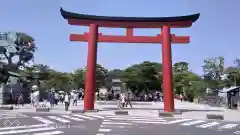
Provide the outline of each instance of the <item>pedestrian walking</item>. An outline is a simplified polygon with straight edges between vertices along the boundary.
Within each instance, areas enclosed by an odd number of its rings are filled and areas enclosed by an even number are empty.
[[[64,98],[65,106],[65,111],[68,111],[70,103],[70,94],[68,93],[66,93]]]
[[[32,91],[34,91],[33,94],[34,106],[37,107],[39,106],[39,96],[40,92],[39,94],[39,89],[37,85],[33,85],[32,87]]]
[[[120,109],[121,108],[120,105],[120,94],[116,94],[117,104],[117,108]]]
[[[74,93],[73,96],[73,106],[76,105],[77,107],[77,103],[78,97],[77,93]]]
[[[182,103],[183,100],[183,96],[184,95],[180,94],[180,99]]]
[[[126,99],[126,104],[125,102],[127,108],[128,106],[129,104],[132,109],[131,99],[130,95],[131,96],[129,92],[128,95]]]
[[[121,109],[124,109],[125,106],[123,105],[125,105],[126,97],[124,93],[122,92],[120,95],[120,101]]]
[[[54,106],[55,101],[54,97],[55,99],[54,94],[52,91],[50,91],[48,97],[48,99],[50,103],[51,108],[55,107]]]
[[[24,101],[23,94],[21,93],[18,98],[18,104],[22,104],[20,105],[24,106]]]

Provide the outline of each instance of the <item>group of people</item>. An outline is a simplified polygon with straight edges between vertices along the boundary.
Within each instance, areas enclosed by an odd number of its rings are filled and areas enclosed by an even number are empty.
[[[72,104],[73,106],[77,106],[77,101],[82,98],[82,96],[81,92],[75,92],[71,93],[67,92],[68,93],[63,93],[59,94],[53,91],[50,91],[48,95],[48,100],[50,103],[51,108],[53,108],[55,104],[59,104],[57,103],[59,102],[63,104],[65,104],[65,110],[67,111],[70,105],[70,102],[72,98]]]
[[[126,97],[125,93],[121,92],[123,93],[117,94],[117,102],[118,100],[117,105],[119,109],[124,109],[124,107],[128,107],[129,104],[132,109],[131,99],[131,95],[129,92]]]

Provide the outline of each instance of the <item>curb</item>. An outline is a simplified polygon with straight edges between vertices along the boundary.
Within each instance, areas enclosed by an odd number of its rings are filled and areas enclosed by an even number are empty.
[[[207,114],[206,117],[207,119],[216,120],[224,120],[224,115],[218,114]]]

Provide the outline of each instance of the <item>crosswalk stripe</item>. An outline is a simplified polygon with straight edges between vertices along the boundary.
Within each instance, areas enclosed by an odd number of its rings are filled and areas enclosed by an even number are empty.
[[[53,124],[54,122],[47,119],[45,119],[41,117],[35,116],[37,117],[31,117],[46,124]]]
[[[6,127],[0,128],[0,132],[2,130],[13,130],[18,129],[31,128],[45,127],[48,125],[46,124],[38,124],[36,125],[28,125],[13,127]]]
[[[71,114],[74,116],[86,119],[91,120],[96,120],[93,118],[89,117],[77,114]]]
[[[46,116],[48,117],[55,120],[65,123],[69,123],[70,121],[67,120],[59,117],[53,116]]]
[[[234,134],[240,134],[240,131],[235,131]]]
[[[105,117],[97,115],[89,114],[86,115],[92,117],[93,117],[101,119],[104,119]]]
[[[225,125],[220,127],[219,129],[230,129],[235,127],[239,125],[237,124],[227,124]]]
[[[61,115],[61,117],[67,118],[72,120],[79,121],[85,121],[83,119],[72,117],[68,115]]]
[[[152,117],[136,116],[121,116],[113,115],[111,116],[110,114],[109,116],[105,116],[105,117],[110,118],[127,118],[125,119],[132,118],[139,118],[152,119],[162,119],[164,118]]]
[[[55,135],[65,133],[61,131],[50,131],[52,132],[48,132],[36,133],[32,135]]]
[[[159,119],[154,119],[140,118],[110,118],[108,119],[115,120],[119,120],[132,121],[136,120],[137,121],[165,121],[167,120]]]
[[[206,122],[202,120],[197,120],[195,121],[183,123],[181,125],[187,126],[201,123]]]
[[[110,127],[121,128],[125,128],[125,126],[121,126],[113,125],[102,125],[99,127],[103,128]]]
[[[107,121],[111,121],[113,120],[108,120],[104,119],[105,120],[102,120],[106,122]]]
[[[208,123],[201,125],[195,127],[203,128],[207,128],[210,127],[221,124],[217,122],[210,122],[212,123]]]
[[[113,130],[111,129],[105,129],[107,128],[101,129],[101,128],[97,131],[100,132],[109,132]]]
[[[102,122],[102,124],[110,125],[108,124],[113,125],[132,125],[132,123],[128,123],[120,122]]]
[[[165,124],[165,122],[163,121],[131,121],[134,123],[138,123],[151,124]]]
[[[15,134],[26,133],[40,131],[53,130],[57,128],[52,127],[48,127],[42,128],[44,127],[41,128],[31,129],[17,130],[3,131],[0,132],[0,135]]]
[[[193,119],[179,119],[177,120],[167,122],[168,124],[181,123],[179,122],[189,121]]]

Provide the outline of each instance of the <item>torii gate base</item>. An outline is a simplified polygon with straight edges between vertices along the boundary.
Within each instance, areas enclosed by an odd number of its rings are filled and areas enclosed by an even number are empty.
[[[93,16],[85,15],[74,13],[68,12],[61,9],[61,13],[64,18],[68,20],[68,24],[75,25],[89,26],[89,33],[79,34],[70,34],[70,41],[81,41],[88,42],[88,47],[87,68],[85,89],[84,106],[84,110],[94,110],[94,101],[96,86],[96,72],[97,50],[97,42],[109,42],[132,43],[162,43],[162,68],[163,78],[164,100],[164,112],[174,112],[174,100],[172,76],[172,64],[171,47],[171,43],[189,43],[189,36],[176,36],[170,33],[170,28],[178,28],[189,27],[199,18],[199,14],[192,15],[186,16],[175,17],[155,18],[143,18],[121,17],[113,17]],[[162,30],[161,34],[154,36],[134,36],[133,32],[133,28],[161,28]],[[98,27],[109,27],[126,28],[126,36],[108,35],[104,35],[98,32]]]

